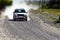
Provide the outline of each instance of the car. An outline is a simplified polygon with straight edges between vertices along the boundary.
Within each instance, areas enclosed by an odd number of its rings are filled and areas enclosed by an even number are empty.
[[[25,9],[15,9],[13,13],[13,18],[14,20],[19,19],[24,19],[26,22],[28,19],[28,11],[27,13]]]

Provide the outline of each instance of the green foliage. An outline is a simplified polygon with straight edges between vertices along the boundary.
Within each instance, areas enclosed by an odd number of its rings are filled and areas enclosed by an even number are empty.
[[[12,0],[0,0],[0,10],[4,9],[6,7],[4,6],[8,6],[12,4]]]
[[[54,22],[56,23],[60,23],[60,20],[55,20]]]
[[[60,0],[50,0],[48,4],[47,3],[48,8],[60,9]]]
[[[39,8],[47,8],[47,6],[45,2],[43,0],[43,2],[35,0],[36,1],[32,1],[28,0],[27,3],[27,4],[31,4],[34,5],[39,6]],[[42,7],[41,6],[42,4]]]
[[[42,1],[39,1],[35,0],[37,1],[32,1],[28,0],[28,3],[35,5],[39,5],[38,6],[43,4],[42,8],[47,8],[51,9],[49,8],[56,9],[60,9],[60,0],[49,0],[46,5],[45,1],[41,2]]]

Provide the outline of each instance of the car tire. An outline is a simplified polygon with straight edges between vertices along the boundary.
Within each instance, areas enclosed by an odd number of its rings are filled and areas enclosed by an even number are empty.
[[[15,15],[13,15],[13,20],[16,21]]]
[[[25,17],[25,21],[27,21],[27,17]]]
[[[16,18],[13,18],[14,21],[16,21]]]
[[[27,18],[24,20],[27,21]]]

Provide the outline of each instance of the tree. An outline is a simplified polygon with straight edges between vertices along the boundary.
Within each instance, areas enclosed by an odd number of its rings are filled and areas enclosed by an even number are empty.
[[[2,10],[7,6],[11,5],[12,4],[12,0],[0,0],[0,10]]]
[[[32,1],[28,0],[27,3],[28,4],[30,4],[34,5],[39,6],[39,10],[41,7],[43,13],[44,10],[42,9],[47,8],[46,3],[46,1],[44,0],[34,0]],[[48,1],[47,0],[47,2],[48,2]]]
[[[12,0],[0,0],[0,14],[1,16],[1,11],[5,9],[6,6],[12,5]]]
[[[28,4],[36,5],[39,6],[41,2],[41,1],[34,0],[32,1],[33,0],[28,0],[27,3]]]
[[[47,3],[48,8],[59,9],[60,9],[60,0],[50,0],[48,4]]]

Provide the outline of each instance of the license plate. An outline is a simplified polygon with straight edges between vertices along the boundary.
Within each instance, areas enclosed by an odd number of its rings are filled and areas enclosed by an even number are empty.
[[[23,18],[23,16],[19,16],[19,18]]]

